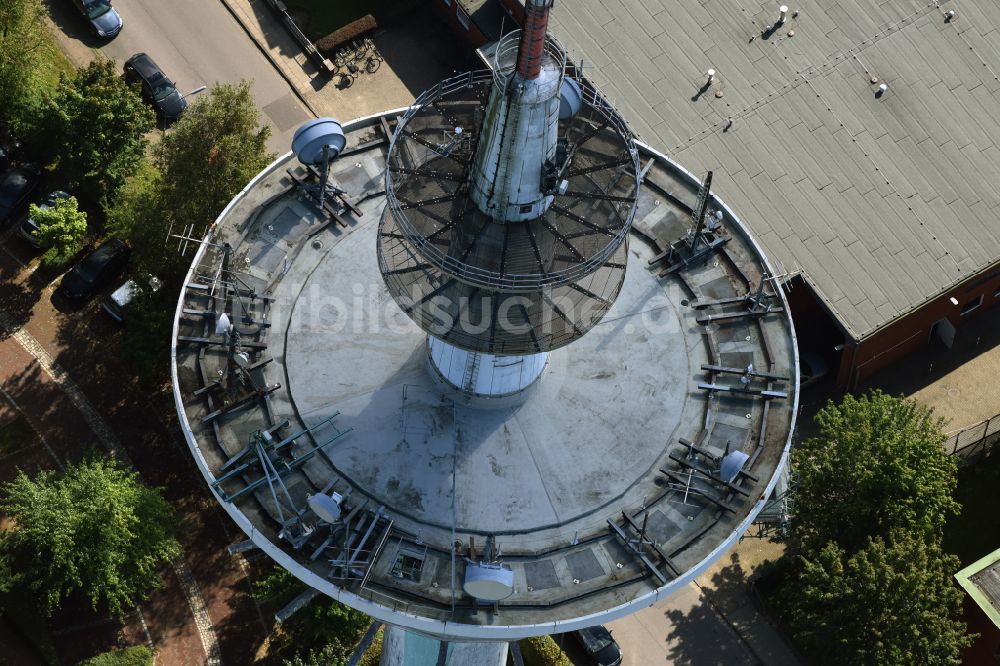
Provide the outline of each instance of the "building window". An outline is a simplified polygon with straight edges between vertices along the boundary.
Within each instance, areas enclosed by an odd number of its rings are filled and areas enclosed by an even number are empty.
[[[963,305],[960,314],[962,316],[967,315],[981,306],[983,302],[983,296],[981,295],[974,300],[969,301]]]
[[[467,30],[471,29],[470,28],[470,17],[462,7],[456,7],[456,15],[460,24]]]

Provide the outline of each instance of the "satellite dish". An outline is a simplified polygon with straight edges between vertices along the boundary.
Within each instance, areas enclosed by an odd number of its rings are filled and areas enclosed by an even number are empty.
[[[575,117],[582,107],[583,97],[582,91],[579,85],[574,79],[568,78],[564,78],[560,90],[559,119],[564,120]]]
[[[338,121],[332,118],[325,117],[312,120],[299,127],[294,134],[292,142],[292,149],[299,160],[305,164],[318,164],[323,161],[324,147],[329,146],[329,156],[332,160],[342,151],[346,144],[346,137],[342,127]]]
[[[224,313],[217,318],[215,330],[216,335],[221,335],[228,332],[233,328],[228,314]]]
[[[514,588],[514,575],[513,571],[498,564],[469,563],[466,568],[465,579],[463,588],[466,593],[475,598],[487,601],[497,601],[505,599],[513,594]]]
[[[340,507],[340,502],[343,498],[335,492],[333,496],[322,494],[310,495],[307,500],[307,504],[320,519],[331,524],[336,523],[339,519],[341,514]]]
[[[742,469],[749,456],[745,453],[741,451],[733,451],[728,453],[723,457],[720,468],[720,476],[725,482],[730,483],[735,479]]]

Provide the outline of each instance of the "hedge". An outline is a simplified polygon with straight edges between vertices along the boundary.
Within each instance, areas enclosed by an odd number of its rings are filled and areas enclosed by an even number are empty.
[[[315,45],[317,49],[327,57],[333,56],[336,49],[378,28],[376,21],[372,15],[368,14],[342,27],[317,41]]]

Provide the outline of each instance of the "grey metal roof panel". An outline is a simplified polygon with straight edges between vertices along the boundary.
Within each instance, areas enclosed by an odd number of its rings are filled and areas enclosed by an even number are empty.
[[[776,11],[717,3],[679,7],[663,0],[624,0],[618,5],[595,0],[581,0],[555,13],[555,34],[593,68],[587,74],[614,100],[647,142],[665,149],[694,172],[716,169],[715,187],[759,236],[771,256],[788,271],[801,270],[853,338],[861,339],[954,284],[994,264],[1000,256],[1000,226],[996,222],[1000,200],[1000,119],[995,112],[1000,103],[1000,5],[988,0],[973,0],[961,6],[959,20],[945,24],[941,9],[920,0],[869,3],[858,0],[817,0],[766,40],[759,33],[776,18]],[[716,84],[703,95],[696,95],[710,66],[718,71]],[[890,85],[887,94],[876,98],[871,75]],[[733,117],[733,126],[723,133],[727,117]]]

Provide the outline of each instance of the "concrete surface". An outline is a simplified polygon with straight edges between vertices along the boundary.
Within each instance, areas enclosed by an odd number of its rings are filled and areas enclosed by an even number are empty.
[[[465,64],[475,62],[472,58],[430,11],[415,12],[403,22],[378,31],[373,40],[385,61],[375,73],[361,73],[350,87],[338,87],[338,82],[321,73],[306,56],[266,4],[260,0],[221,0],[275,67],[317,116],[329,115],[345,121],[409,105],[419,93],[432,86],[455,69],[462,71],[468,68]]]
[[[700,345],[685,341],[675,304],[644,263],[653,253],[639,243],[633,244],[633,265],[608,320],[571,345],[552,352],[543,376],[522,398],[522,404],[500,410],[456,403],[455,391],[441,386],[427,370],[426,335],[388,297],[373,254],[378,221],[371,219],[343,240],[313,268],[305,265],[306,277],[286,332],[286,375],[298,413],[312,425],[339,411],[338,426],[355,427],[357,435],[327,450],[334,465],[392,511],[406,513],[420,521],[450,527],[454,511],[458,531],[520,533],[577,520],[614,500],[632,503],[630,492],[659,461],[663,450],[649,442],[673,439],[672,433],[696,430],[702,417],[699,399],[688,409],[691,378],[708,359]],[[656,312],[656,321],[644,321],[643,312]],[[353,295],[348,301],[323,296]]]
[[[747,592],[747,578],[765,560],[778,559],[784,547],[769,541],[747,538],[734,547],[708,570],[683,590],[655,605],[607,625],[623,649],[623,666],[651,666],[657,664],[676,666],[727,666],[736,665],[797,666],[801,663],[783,638],[768,622]]]
[[[1000,373],[1000,309],[994,308],[963,324],[957,329],[953,347],[948,349],[938,342],[882,371],[858,388],[862,391],[877,387],[893,395],[904,395],[934,409],[934,413],[946,420],[945,430],[949,434],[1000,414],[1000,384],[995,380]]]

